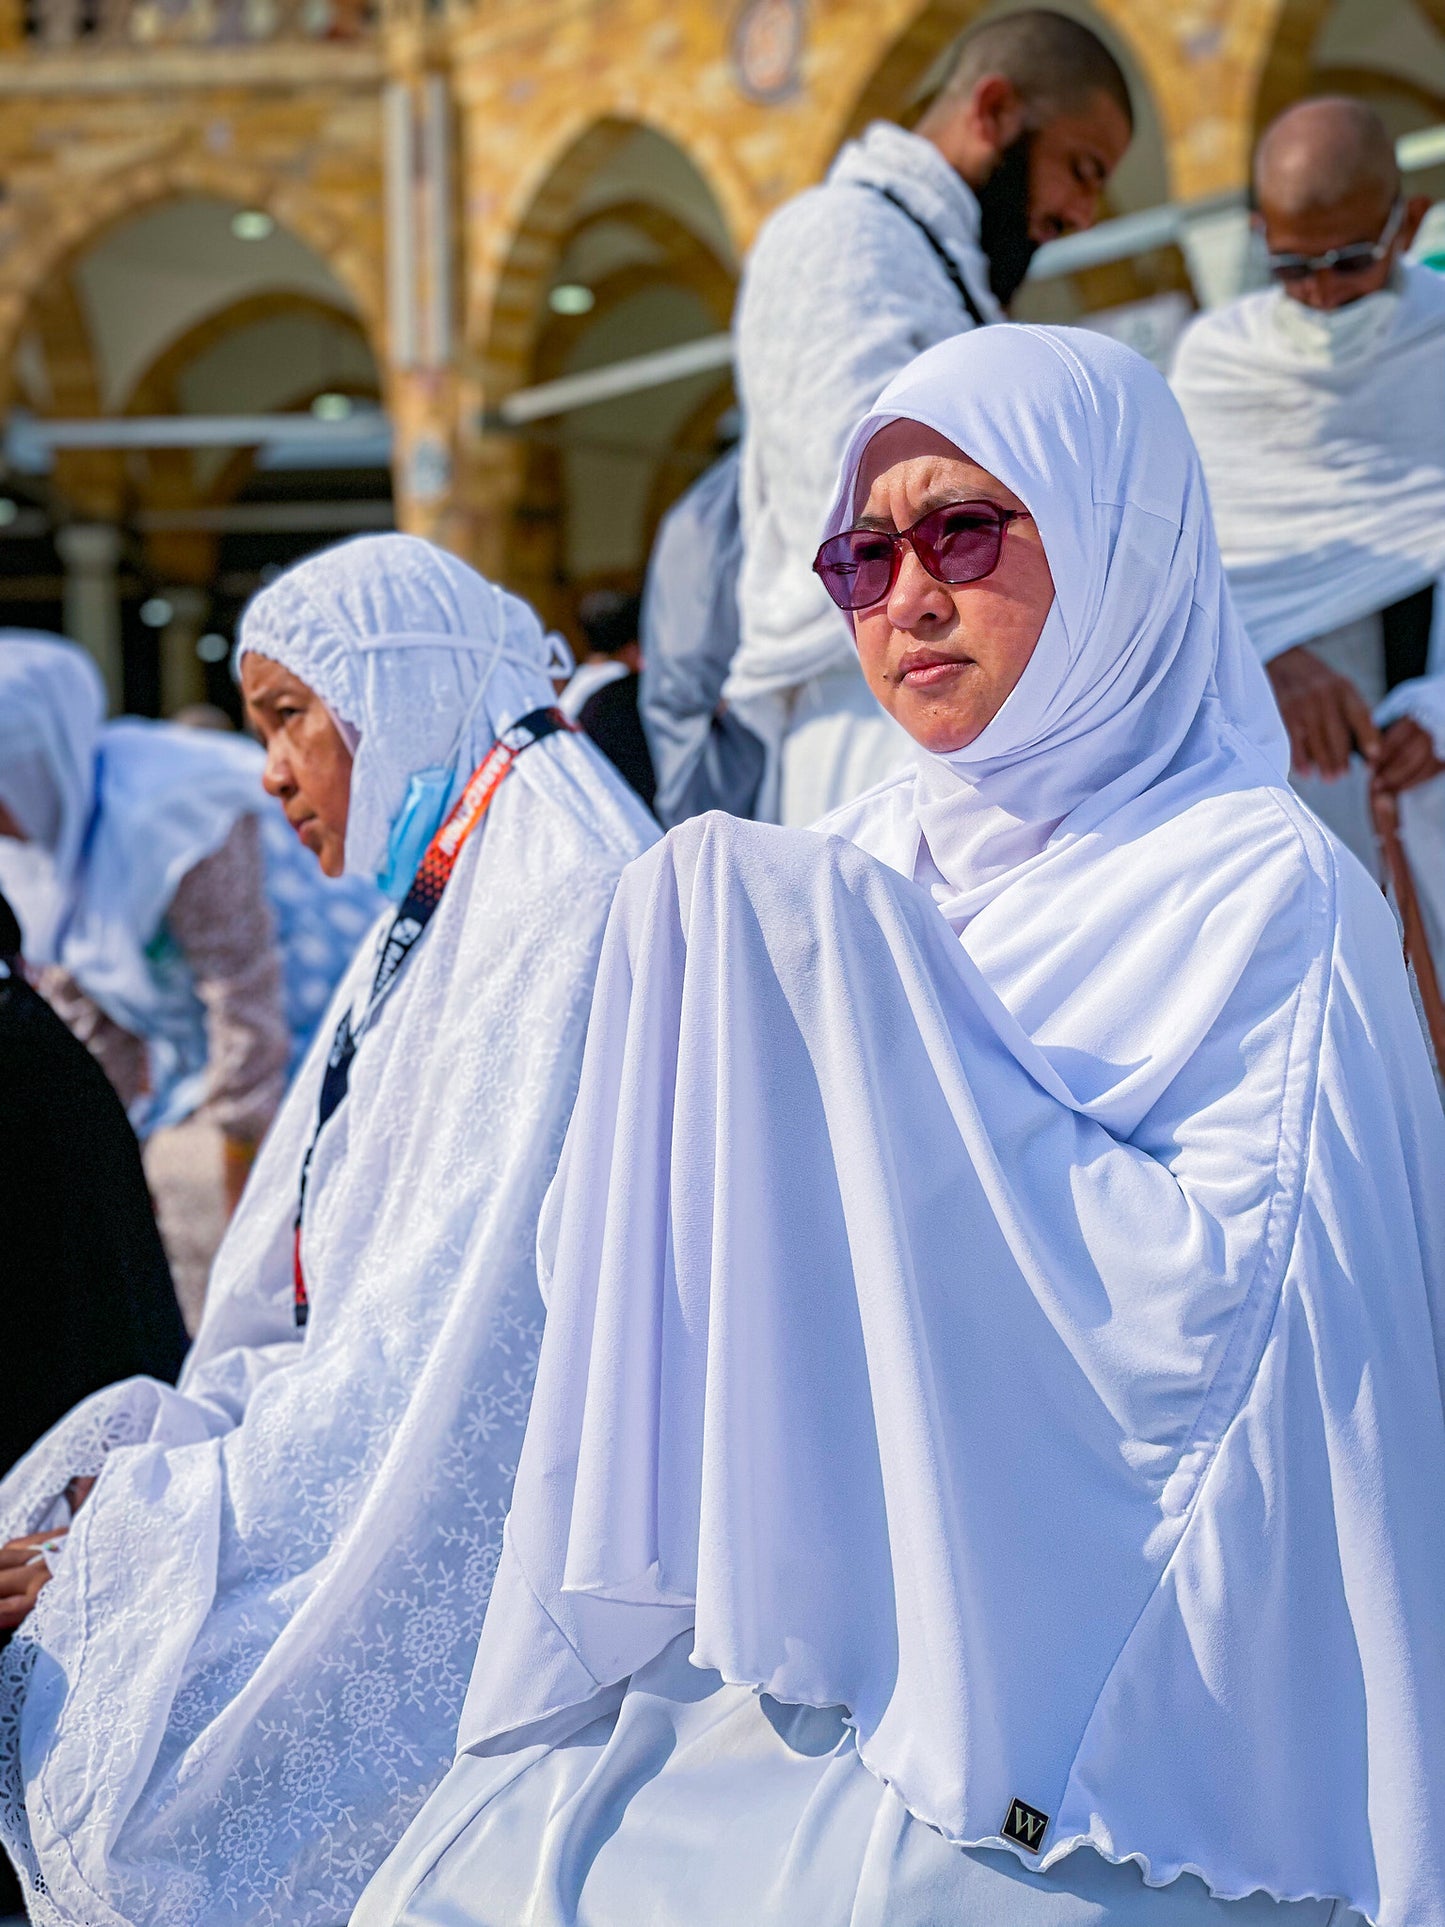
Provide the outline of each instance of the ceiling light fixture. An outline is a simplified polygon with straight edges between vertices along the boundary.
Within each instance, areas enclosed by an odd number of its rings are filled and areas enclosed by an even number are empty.
[[[158,596],[149,598],[142,604],[139,612],[142,623],[151,628],[162,629],[171,621],[174,611],[172,604],[163,597]]]
[[[230,653],[230,644],[225,636],[215,632],[211,632],[201,636],[196,643],[196,654],[202,662],[213,664],[225,661]]]
[[[548,299],[552,312],[564,316],[579,316],[590,312],[595,305],[596,298],[594,292],[587,286],[577,283],[561,283],[551,289]]]
[[[234,214],[231,221],[231,233],[238,239],[246,241],[261,241],[271,236],[275,229],[274,219],[262,209],[243,209]]]

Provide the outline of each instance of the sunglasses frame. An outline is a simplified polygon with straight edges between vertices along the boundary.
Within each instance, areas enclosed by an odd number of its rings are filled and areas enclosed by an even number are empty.
[[[1321,273],[1338,272],[1351,275],[1367,272],[1386,258],[1394,244],[1404,220],[1406,205],[1403,197],[1397,197],[1378,240],[1373,243],[1352,243],[1315,257],[1284,253],[1268,253],[1267,258],[1268,273],[1276,280],[1286,284],[1304,280]]]
[[[855,614],[887,600],[896,585],[905,551],[911,550],[932,580],[951,588],[986,579],[997,569],[1002,555],[1004,539],[1011,522],[1029,518],[1029,510],[1005,507],[986,498],[970,498],[960,501],[940,504],[903,531],[855,528],[841,531],[826,540],[817,551],[812,566],[836,606],[846,614]],[[979,573],[950,580],[931,567],[916,538],[919,530],[934,518],[959,509],[984,510],[997,527],[997,545],[992,563]],[[878,596],[853,604],[842,601],[831,585],[824,560],[824,552],[843,537],[862,533],[889,541],[892,552],[887,585]]]

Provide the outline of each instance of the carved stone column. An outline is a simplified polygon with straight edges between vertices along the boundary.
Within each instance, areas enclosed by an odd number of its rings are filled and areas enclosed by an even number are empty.
[[[65,571],[63,610],[65,633],[90,652],[104,676],[112,713],[123,706],[123,675],[118,577],[121,542],[120,530],[108,523],[75,523],[57,530],[56,543]]]
[[[203,666],[195,650],[209,613],[210,598],[202,588],[184,584],[166,588],[162,595],[173,611],[159,635],[161,715],[168,717],[190,704],[205,701],[206,680]]]

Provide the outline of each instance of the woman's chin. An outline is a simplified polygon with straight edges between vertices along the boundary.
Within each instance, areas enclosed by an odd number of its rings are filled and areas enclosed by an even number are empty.
[[[910,702],[906,697],[895,705],[893,712],[896,720],[923,749],[934,755],[948,755],[966,747],[976,739],[986,725],[988,719],[977,716],[975,705],[950,705],[946,703]]]

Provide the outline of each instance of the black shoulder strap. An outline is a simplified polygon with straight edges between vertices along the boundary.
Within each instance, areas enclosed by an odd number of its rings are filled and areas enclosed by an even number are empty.
[[[899,196],[886,187],[870,182],[865,185],[891,203],[915,226],[929,244],[951,282],[954,286],[975,326],[983,327],[989,324],[980,310],[960,271],[937,237],[922,219],[913,212]]]

